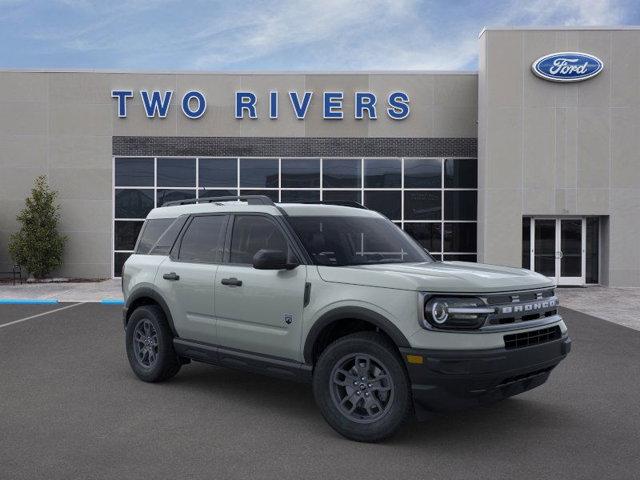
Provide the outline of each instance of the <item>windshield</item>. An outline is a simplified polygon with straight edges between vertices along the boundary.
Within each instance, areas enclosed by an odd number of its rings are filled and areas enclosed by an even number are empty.
[[[432,262],[433,258],[397,226],[387,219],[371,217],[341,217],[293,216],[287,218],[316,264],[331,266],[344,266],[389,263]]]

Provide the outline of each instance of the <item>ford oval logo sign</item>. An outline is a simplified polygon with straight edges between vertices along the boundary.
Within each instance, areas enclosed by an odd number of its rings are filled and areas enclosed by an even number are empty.
[[[543,56],[532,63],[532,69],[534,74],[543,79],[558,82],[573,82],[582,81],[593,77],[602,71],[604,65],[600,59],[592,55],[576,52],[559,52]]]

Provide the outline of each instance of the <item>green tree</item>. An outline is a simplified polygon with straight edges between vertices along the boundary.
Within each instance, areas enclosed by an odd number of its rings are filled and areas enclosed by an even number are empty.
[[[57,228],[60,217],[59,206],[56,202],[57,192],[51,189],[47,183],[45,175],[36,178],[30,196],[25,201],[25,208],[18,214],[17,219],[21,225],[19,231],[10,236],[9,251],[15,263],[24,268],[36,278],[43,278],[53,270],[61,266],[64,248],[67,237],[59,234]]]

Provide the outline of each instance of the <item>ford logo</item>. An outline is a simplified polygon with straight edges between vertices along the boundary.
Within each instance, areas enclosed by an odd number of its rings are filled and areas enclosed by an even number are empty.
[[[582,81],[593,77],[602,71],[604,65],[600,59],[592,55],[583,53],[573,52],[560,52],[546,55],[536,60],[532,65],[532,70],[534,74],[543,79],[558,82],[573,82]]]

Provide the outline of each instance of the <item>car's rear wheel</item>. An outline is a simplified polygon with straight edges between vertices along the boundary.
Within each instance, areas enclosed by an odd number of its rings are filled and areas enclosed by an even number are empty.
[[[131,315],[127,324],[126,335],[126,349],[129,362],[134,373],[142,380],[148,382],[158,382],[169,379],[177,374],[181,366],[179,359],[173,347],[173,336],[163,311],[160,307],[153,305],[146,305],[137,308]]]
[[[340,338],[326,348],[316,364],[314,374],[314,394],[319,407],[326,421],[339,433],[352,440],[370,442],[380,441],[394,434],[411,414],[411,401],[410,384],[403,364],[393,345],[382,335],[372,332],[360,332]]]

